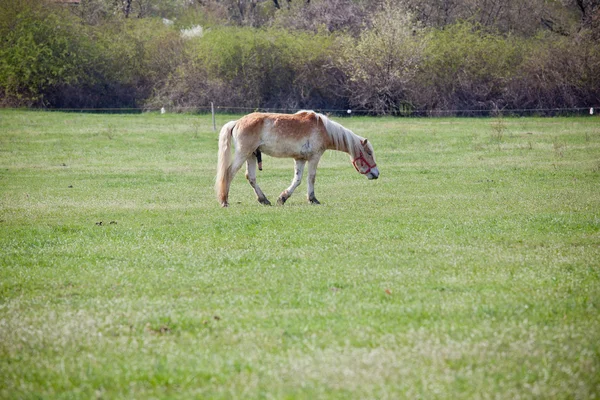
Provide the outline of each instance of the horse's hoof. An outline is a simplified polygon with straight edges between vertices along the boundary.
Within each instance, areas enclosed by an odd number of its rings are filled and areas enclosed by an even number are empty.
[[[271,202],[266,198],[262,199],[258,199],[259,203],[264,205],[271,206]]]
[[[221,207],[226,208],[228,207],[228,203],[226,202],[222,202],[221,205]]]
[[[277,204],[280,205],[284,205],[287,200],[287,198],[285,197],[279,197],[277,201]]]
[[[309,199],[310,204],[316,205],[320,205],[321,203],[315,198],[311,198],[313,199]]]

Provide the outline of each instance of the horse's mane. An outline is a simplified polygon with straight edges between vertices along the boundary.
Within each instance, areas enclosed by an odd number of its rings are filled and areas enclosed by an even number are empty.
[[[354,159],[356,156],[356,152],[360,149],[363,138],[357,135],[337,122],[330,120],[326,115],[309,110],[301,110],[295,114],[308,113],[315,115],[318,121],[322,122],[330,139],[331,139],[336,149],[342,151],[347,151]]]

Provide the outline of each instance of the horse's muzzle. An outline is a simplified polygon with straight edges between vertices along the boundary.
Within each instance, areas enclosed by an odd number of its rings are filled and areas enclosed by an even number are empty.
[[[370,180],[374,179],[378,179],[379,175],[379,171],[378,171],[377,167],[375,167],[371,169],[367,175],[367,178]]]

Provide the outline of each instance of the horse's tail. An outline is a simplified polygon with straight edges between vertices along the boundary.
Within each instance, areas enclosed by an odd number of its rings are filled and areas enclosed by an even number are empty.
[[[219,145],[217,171],[215,189],[218,199],[222,206],[227,206],[230,174],[229,174],[231,162],[231,146],[233,131],[237,121],[230,121],[222,127],[219,136]]]

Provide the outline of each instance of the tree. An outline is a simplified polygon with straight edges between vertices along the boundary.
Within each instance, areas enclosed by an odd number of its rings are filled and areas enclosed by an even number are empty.
[[[351,0],[322,0],[320,1],[297,3],[285,10],[280,10],[276,13],[273,24],[285,29],[304,30],[316,32],[323,30],[330,32],[348,32],[354,35],[358,35],[361,30],[365,28],[365,22],[368,18],[367,8],[359,2]]]

